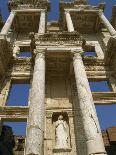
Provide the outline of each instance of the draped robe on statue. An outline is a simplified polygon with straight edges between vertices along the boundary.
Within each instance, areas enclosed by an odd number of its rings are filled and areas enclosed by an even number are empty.
[[[56,148],[68,148],[68,138],[67,129],[67,125],[65,121],[64,122],[63,117],[61,114],[58,119],[58,121],[56,121],[56,126],[55,124],[56,130]]]

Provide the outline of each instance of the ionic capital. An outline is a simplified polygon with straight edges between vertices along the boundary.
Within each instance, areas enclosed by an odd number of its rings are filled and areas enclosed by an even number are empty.
[[[46,13],[46,11],[47,10],[43,9],[42,8],[41,13]]]
[[[35,49],[34,52],[35,56],[36,54],[36,59],[39,58],[43,58],[44,60],[45,57],[46,49]]]
[[[70,11],[69,10],[65,10],[65,13],[70,13]]]
[[[15,12],[17,11],[13,10],[10,12],[15,15],[17,13]]]
[[[71,49],[71,53],[73,57],[73,60],[78,59],[82,59],[82,56],[84,52],[82,48],[83,47],[79,47],[81,48]]]
[[[99,10],[98,13],[99,16],[103,15],[103,11],[101,10]]]

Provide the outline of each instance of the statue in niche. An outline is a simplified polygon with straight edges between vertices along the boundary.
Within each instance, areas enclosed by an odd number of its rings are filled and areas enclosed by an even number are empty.
[[[63,148],[68,148],[68,136],[67,129],[67,125],[66,121],[63,120],[63,116],[61,114],[58,118],[58,119],[55,124],[55,128],[56,138],[56,144],[55,148],[60,148],[58,149]]]

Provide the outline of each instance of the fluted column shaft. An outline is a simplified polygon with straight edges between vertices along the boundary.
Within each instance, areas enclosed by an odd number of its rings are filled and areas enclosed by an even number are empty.
[[[41,12],[39,26],[38,33],[43,34],[45,33],[45,26],[46,18],[46,14],[45,10],[42,10]]]
[[[1,35],[2,34],[6,35],[8,32],[11,26],[13,21],[16,14],[16,12],[14,11],[12,11],[9,16],[6,22],[5,23],[5,24],[2,29],[1,31]]]
[[[98,13],[99,17],[103,23],[106,28],[107,28],[109,32],[112,36],[115,35],[116,35],[116,31],[110,23],[103,13],[104,12],[99,11]]]
[[[71,18],[70,13],[69,11],[65,11],[66,20],[68,31],[69,32],[73,32],[74,30],[73,23]]]
[[[33,77],[32,86],[30,99],[29,114],[27,129],[26,149],[26,155],[31,155],[29,154],[37,155],[41,155],[43,154],[42,149],[43,151],[42,143],[43,145],[44,132],[44,128],[45,110],[45,106],[44,108],[45,102],[44,104],[45,96],[45,57],[43,52],[39,53],[36,55],[35,62]]]
[[[85,155],[93,155],[99,154],[101,155],[106,154],[103,141],[102,138],[102,136],[98,120],[93,100],[92,95],[89,84],[86,73],[82,59],[80,52],[83,50],[81,49],[77,49],[79,50],[73,51],[73,62],[75,77],[76,81],[77,93],[79,94],[77,94],[79,102],[79,107],[82,119],[82,124],[83,124],[85,140],[87,149],[87,154]]]

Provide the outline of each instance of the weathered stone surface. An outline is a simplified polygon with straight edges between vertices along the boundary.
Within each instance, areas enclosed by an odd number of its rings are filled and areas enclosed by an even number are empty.
[[[70,12],[69,11],[65,11],[66,20],[67,24],[68,32],[73,32],[74,30],[73,24],[71,19]]]
[[[107,28],[111,35],[112,36],[116,35],[116,31],[115,30],[108,20],[103,13],[99,11],[99,13],[98,14],[105,27]]]
[[[77,51],[72,51],[74,55],[73,59],[73,63],[75,75],[76,84],[77,88],[78,96],[79,103],[78,104],[82,118],[82,122],[84,130],[84,140],[86,143],[87,150],[86,154],[101,154],[106,153],[105,150],[102,138],[99,124],[95,109],[91,92],[87,78],[83,63],[81,55],[82,49],[77,49]]]
[[[13,21],[16,14],[16,12],[14,11],[12,11],[9,16],[6,22],[1,31],[1,35],[2,34],[6,35],[8,32],[11,26]]]
[[[9,10],[16,10],[16,15],[12,11],[2,30],[2,34],[0,36],[0,111],[0,121],[3,122],[4,120],[11,121],[28,121],[26,141],[26,145],[24,145],[24,138],[18,137],[16,141],[16,145],[14,149],[14,154],[29,155],[88,155],[106,154],[104,148],[99,125],[95,109],[94,104],[116,104],[116,57],[115,50],[116,44],[115,31],[109,22],[103,14],[99,14],[104,10],[104,4],[102,3],[96,6],[87,5],[87,0],[78,0],[67,2],[64,0],[60,1],[60,13],[58,21],[51,21],[47,23],[47,17],[49,6],[49,1],[45,0],[10,0],[9,5]],[[28,106],[7,106],[6,104],[12,83],[32,83],[32,87],[29,92]],[[56,137],[55,136],[55,122],[57,122],[59,115],[62,115],[67,125],[67,134],[68,148],[55,148]],[[107,80],[111,88],[112,92],[91,92],[89,87],[87,78],[90,80],[99,82],[100,81]],[[83,47],[84,52],[96,52],[96,56],[89,56],[84,53],[83,62],[79,53],[74,53],[76,48],[81,52]],[[114,148],[111,146],[109,150],[109,144],[114,143],[114,133],[110,135],[111,142],[108,141],[108,147],[106,147],[106,151],[110,154]],[[15,54],[20,51],[21,52],[32,52],[32,57],[19,57]],[[115,26],[115,9],[113,12],[113,26]],[[74,59],[72,59],[71,49],[73,52]],[[45,50],[46,56],[41,52]],[[104,29],[103,23],[107,27]],[[76,75],[76,84],[74,75]]]
[[[29,114],[27,130],[26,147],[26,155],[31,155],[29,154],[37,155],[41,155],[42,153],[42,147],[44,135],[44,127],[45,109],[45,100],[44,102],[45,94],[45,62],[44,53],[39,51],[38,51],[37,55],[36,55],[34,68],[33,79],[31,92],[30,101],[29,110]]]
[[[40,20],[38,33],[40,34],[44,34],[45,32],[45,28],[46,24],[45,26],[46,18],[45,20],[46,14],[45,10],[43,10],[42,12],[41,10]]]

